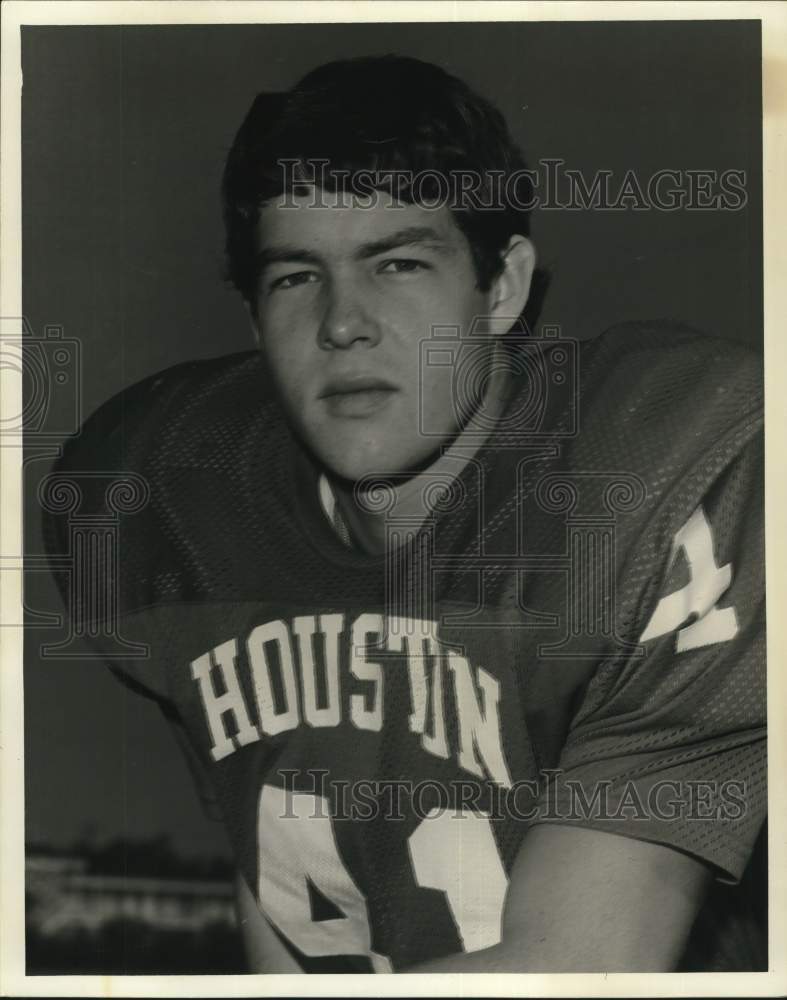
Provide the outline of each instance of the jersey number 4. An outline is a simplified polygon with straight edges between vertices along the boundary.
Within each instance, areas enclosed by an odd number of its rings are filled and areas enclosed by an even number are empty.
[[[259,874],[258,897],[268,918],[289,941],[306,956],[367,955],[375,972],[392,972],[388,957],[372,952],[372,936],[366,899],[353,880],[340,855],[326,798],[312,794],[295,792],[272,785],[262,785],[258,813]],[[442,891],[465,951],[474,951],[499,942],[507,880],[487,814],[462,809],[462,814],[434,811],[419,824],[407,840],[414,878],[419,886]],[[312,919],[309,881],[343,913],[343,917],[317,921]]]
[[[671,566],[680,550],[684,550],[690,573],[689,582],[682,588],[662,598],[639,641],[645,643],[677,629],[676,651],[681,652],[711,644],[728,641],[738,633],[738,622],[734,607],[718,608],[716,603],[730,585],[732,577],[731,563],[720,566],[716,563],[711,526],[701,505],[675,536],[672,549]],[[690,625],[679,628],[692,615],[696,618]]]

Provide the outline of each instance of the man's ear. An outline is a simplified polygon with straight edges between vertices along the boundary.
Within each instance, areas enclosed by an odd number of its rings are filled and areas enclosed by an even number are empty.
[[[261,349],[262,343],[256,308],[250,300],[243,298],[244,304],[253,334],[256,346]]]
[[[503,270],[494,281],[490,290],[489,325],[489,332],[497,336],[502,336],[510,330],[524,308],[528,298],[532,279],[536,263],[536,253],[534,245],[526,236],[514,235],[510,239],[506,248],[502,254]]]

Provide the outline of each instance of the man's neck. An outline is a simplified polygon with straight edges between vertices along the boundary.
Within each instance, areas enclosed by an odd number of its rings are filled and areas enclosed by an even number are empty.
[[[379,512],[359,506],[352,487],[331,481],[330,486],[342,521],[352,544],[368,554],[382,554],[386,551],[388,523],[392,516],[406,524],[408,532],[416,532],[432,512],[428,499],[434,496],[434,491],[427,488],[437,481],[447,482],[458,477],[462,470],[482,446],[491,431],[490,423],[499,417],[504,407],[510,380],[504,366],[497,366],[489,382],[482,406],[471,417],[461,431],[427,468],[403,482],[390,484],[394,494],[394,504]]]

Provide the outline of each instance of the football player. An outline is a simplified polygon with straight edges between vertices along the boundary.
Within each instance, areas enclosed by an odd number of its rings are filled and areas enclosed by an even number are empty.
[[[760,365],[743,349],[676,324],[632,322],[578,343],[556,336],[530,336],[524,318],[536,261],[527,226],[525,167],[500,114],[459,80],[418,60],[390,56],[333,63],[310,73],[289,92],[257,96],[230,150],[223,183],[229,274],[245,301],[258,350],[176,366],[123,392],[96,412],[62,460],[50,485],[78,482],[84,508],[100,514],[112,499],[100,472],[144,486],[146,505],[119,520],[119,573],[102,563],[96,590],[62,581],[79,630],[107,643],[110,666],[128,685],[159,702],[188,756],[208,811],[225,824],[235,852],[240,910],[252,968],[259,971],[656,971],[676,968],[710,883],[740,881],[764,818],[765,768],[762,400]],[[53,514],[47,523],[53,549],[62,553],[65,518]]]

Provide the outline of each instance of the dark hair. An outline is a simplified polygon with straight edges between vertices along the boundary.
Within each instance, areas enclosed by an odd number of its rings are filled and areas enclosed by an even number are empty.
[[[229,279],[248,301],[254,302],[257,277],[256,229],[261,205],[315,178],[314,162],[329,161],[321,182],[323,187],[341,187],[358,171],[411,177],[426,172],[448,178],[472,172],[480,181],[476,204],[448,202],[457,223],[470,244],[480,288],[485,291],[502,268],[501,254],[511,235],[529,232],[528,212],[516,205],[528,204],[532,190],[524,162],[499,111],[460,80],[430,63],[411,58],[388,55],[330,62],[309,73],[288,92],[258,94],[239,130],[229,153],[223,177],[222,188]],[[501,199],[502,180],[516,172],[519,186],[514,205]],[[393,194],[405,202],[419,200],[412,190],[398,183]],[[372,186],[392,190],[382,180]],[[421,186],[420,197],[433,196]]]

